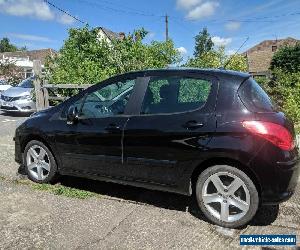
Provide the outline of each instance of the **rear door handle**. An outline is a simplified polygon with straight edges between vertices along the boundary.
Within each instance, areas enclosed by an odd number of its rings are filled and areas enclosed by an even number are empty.
[[[113,132],[119,132],[121,129],[118,125],[114,124],[109,124],[105,129],[106,131]]]
[[[203,123],[199,123],[199,122],[192,120],[194,121],[189,121],[185,123],[183,127],[187,129],[195,129],[203,127],[204,125]]]

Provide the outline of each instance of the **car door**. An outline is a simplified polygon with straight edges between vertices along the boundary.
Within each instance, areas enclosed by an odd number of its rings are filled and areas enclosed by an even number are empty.
[[[136,180],[144,182],[150,182],[165,185],[175,185],[188,169],[195,165],[198,159],[205,158],[206,146],[216,128],[215,108],[218,85],[217,79],[213,76],[197,74],[190,72],[182,71],[168,71],[164,72],[150,72],[147,76],[149,80],[139,115],[132,116],[126,125],[124,132],[124,161],[128,174]]]
[[[137,75],[130,74],[122,77],[109,80],[91,89],[74,101],[67,103],[62,114],[62,119],[60,119],[60,125],[55,133],[56,144],[61,156],[62,166],[62,172],[80,172],[88,174],[94,174],[113,177],[118,175],[120,167],[122,163],[122,140],[123,130],[129,118],[130,111],[127,105],[131,98],[136,88]],[[74,124],[68,124],[66,118],[66,112],[71,106],[75,106],[79,112],[79,116],[78,121]]]

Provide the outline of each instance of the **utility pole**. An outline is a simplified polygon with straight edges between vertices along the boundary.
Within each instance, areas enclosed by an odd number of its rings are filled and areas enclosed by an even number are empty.
[[[165,29],[166,41],[170,40],[169,39],[169,35],[168,32],[169,34],[168,29],[168,16],[166,13],[165,20],[165,25],[166,25]]]

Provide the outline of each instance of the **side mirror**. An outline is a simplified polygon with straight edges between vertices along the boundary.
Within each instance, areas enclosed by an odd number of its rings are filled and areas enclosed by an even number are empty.
[[[79,115],[78,110],[76,106],[72,106],[68,109],[67,116],[67,124],[71,124],[69,125],[75,124],[78,120]]]

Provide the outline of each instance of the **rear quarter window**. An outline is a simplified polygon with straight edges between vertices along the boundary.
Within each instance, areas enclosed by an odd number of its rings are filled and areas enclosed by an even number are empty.
[[[253,78],[250,78],[244,82],[240,87],[238,91],[238,94],[241,100],[248,110],[254,112],[276,112],[277,110],[271,99],[267,94],[259,85]]]

